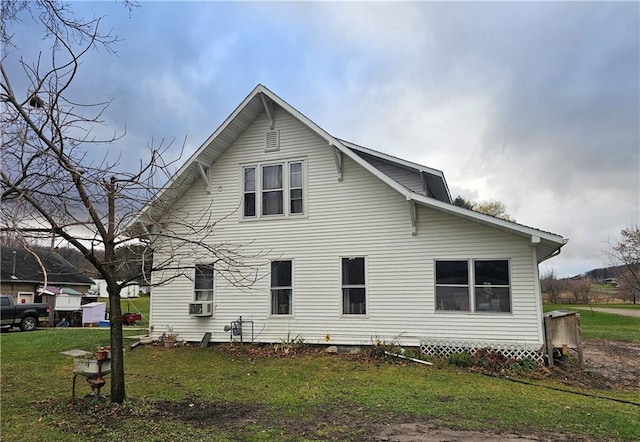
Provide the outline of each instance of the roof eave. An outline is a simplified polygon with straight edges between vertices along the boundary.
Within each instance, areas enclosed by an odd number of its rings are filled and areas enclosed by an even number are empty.
[[[568,240],[559,235],[544,231],[520,224],[505,220],[450,204],[431,198],[425,197],[418,194],[412,193],[410,199],[425,206],[466,219],[506,231],[529,239],[532,245],[542,241],[552,243],[558,250],[568,242]]]

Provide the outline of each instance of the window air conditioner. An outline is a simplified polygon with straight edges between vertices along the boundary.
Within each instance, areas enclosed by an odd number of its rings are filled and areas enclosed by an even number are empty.
[[[189,303],[189,314],[193,316],[204,317],[208,316],[212,316],[213,312],[213,302],[207,301],[199,301],[197,302]]]

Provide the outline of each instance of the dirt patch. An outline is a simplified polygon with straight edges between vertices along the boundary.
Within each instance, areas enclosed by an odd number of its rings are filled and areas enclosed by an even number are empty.
[[[552,433],[522,434],[515,432],[469,431],[438,427],[427,419],[421,419],[418,423],[414,415],[387,413],[383,415],[348,403],[340,402],[334,403],[329,407],[311,407],[305,411],[304,417],[292,417],[281,414],[268,413],[262,406],[256,404],[204,403],[188,399],[180,402],[159,401],[155,403],[152,415],[184,422],[195,427],[215,427],[235,434],[242,440],[243,428],[248,424],[264,425],[268,421],[267,429],[282,429],[280,434],[288,439],[339,440],[359,442],[369,441],[422,442],[468,442],[480,440],[494,442],[551,441],[593,441],[591,439]]]
[[[549,372],[549,376],[567,385],[605,390],[615,390],[640,391],[640,344],[598,339],[591,339],[583,341],[583,352],[584,364],[582,369],[580,369],[575,351],[571,351],[568,357],[556,361],[556,367]]]
[[[595,307],[572,307],[581,310],[587,310],[619,315],[624,316],[640,318],[640,309],[630,309],[610,307],[605,308]]]
[[[197,427],[208,427],[214,425],[221,427],[242,427],[250,423],[255,423],[264,416],[263,407],[257,404],[235,403],[204,403],[193,400],[186,400],[181,402],[159,401],[154,404],[156,412],[162,417],[173,419],[187,423],[192,426]]]
[[[640,343],[610,341],[603,339],[591,339],[584,342],[584,359],[586,371],[601,377],[607,381],[609,388],[640,389]]]
[[[378,434],[371,439],[375,441],[404,442],[469,442],[480,441],[499,442],[548,441],[580,441],[585,442],[593,440],[574,436],[567,436],[560,434],[542,433],[535,435],[525,435],[513,432],[511,433],[504,433],[473,431],[466,431],[450,429],[444,429],[421,423],[407,423],[409,424],[391,425],[382,429]]]

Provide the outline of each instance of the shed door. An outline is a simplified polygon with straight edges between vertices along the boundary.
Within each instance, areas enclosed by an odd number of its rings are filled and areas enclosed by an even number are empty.
[[[29,303],[33,303],[34,301],[34,297],[33,293],[23,292],[25,293],[18,293],[17,299],[17,303],[20,304]]]

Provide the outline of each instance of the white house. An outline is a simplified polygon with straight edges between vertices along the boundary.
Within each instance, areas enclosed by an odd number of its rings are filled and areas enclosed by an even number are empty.
[[[454,206],[442,172],[335,138],[265,87],[259,84],[192,156],[138,218],[155,242],[154,262],[167,261],[184,270],[154,274],[155,282],[172,277],[169,283],[152,288],[150,322],[152,334],[158,336],[171,327],[183,340],[198,341],[209,331],[212,341],[227,341],[232,337],[225,327],[242,317],[244,339],[272,343],[297,336],[308,343],[361,345],[381,341],[421,347],[426,351],[484,346],[511,349],[530,356],[544,345],[538,263],[555,256],[566,242],[561,236]],[[213,221],[216,225],[204,241],[210,246],[239,253],[256,280],[248,286],[232,281],[230,257],[181,251],[174,239],[162,234],[167,231],[191,239],[197,229]]]
[[[109,296],[107,289],[107,282],[103,279],[94,279],[94,283],[91,287],[91,290],[95,293],[97,293],[100,298],[108,298]],[[120,292],[120,298],[138,298],[140,290],[140,285],[136,284],[132,284],[124,287]]]

